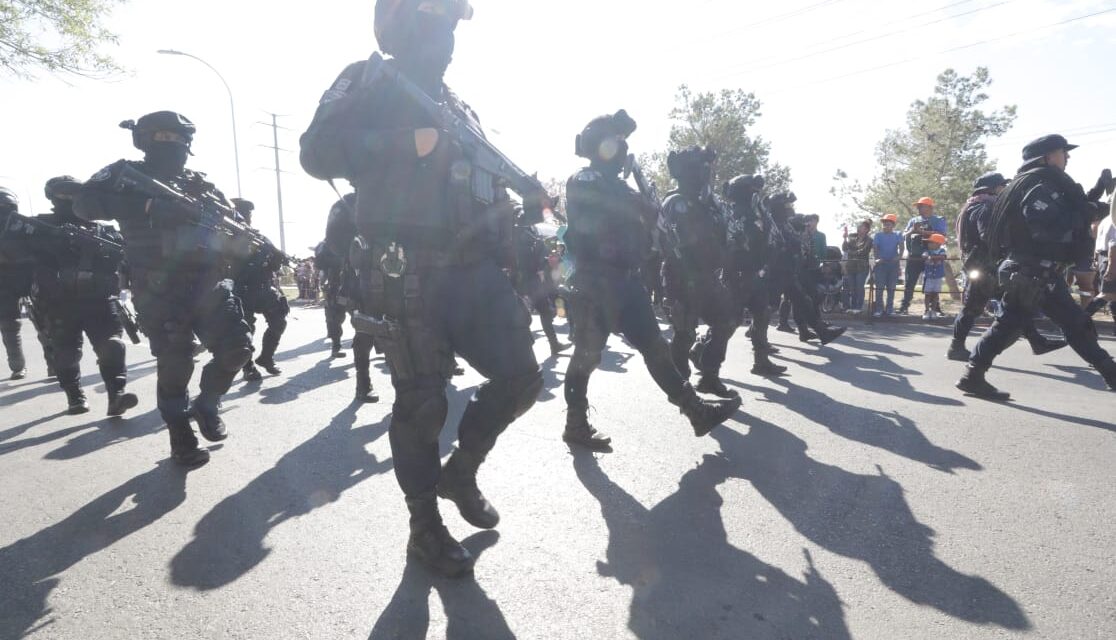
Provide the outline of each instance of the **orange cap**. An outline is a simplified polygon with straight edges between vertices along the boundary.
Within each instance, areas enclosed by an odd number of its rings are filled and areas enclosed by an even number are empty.
[[[929,237],[928,242],[935,243],[941,245],[946,244],[947,240],[945,236],[941,234],[933,234]]]
[[[915,206],[923,205],[930,206],[935,206],[935,203],[933,199],[929,197],[923,197],[918,200],[915,204]]]
[[[882,220],[885,222],[890,222],[897,223],[898,219],[897,215],[889,213],[883,216]]]

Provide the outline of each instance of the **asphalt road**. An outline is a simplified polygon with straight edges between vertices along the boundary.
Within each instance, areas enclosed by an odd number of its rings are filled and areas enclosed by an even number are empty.
[[[565,415],[560,386],[567,358],[544,359],[547,385],[539,404],[505,434],[479,480],[504,517],[498,532],[476,532],[446,505],[448,525],[480,556],[474,580],[441,580],[405,558],[406,512],[394,478],[386,433],[392,393],[378,360],[383,405],[354,406],[351,360],[329,361],[320,309],[296,310],[279,355],[284,374],[253,385],[237,382],[224,405],[231,434],[204,468],[187,474],[168,462],[168,439],[154,408],[154,363],[145,345],[129,350],[133,381],[142,403],[126,420],[104,419],[104,398],[90,353],[84,362],[94,413],[70,418],[25,326],[32,377],[0,388],[0,638],[503,639],[698,639],[1116,638],[1116,533],[1116,398],[1071,351],[1035,359],[1021,343],[1004,356],[989,378],[1017,396],[1011,405],[962,398],[952,387],[962,366],[945,360],[946,330],[912,325],[856,326],[832,348],[803,347],[791,336],[773,333],[793,376],[774,382],[749,376],[750,350],[741,334],[733,342],[724,376],[745,395],[744,411],[707,438],[695,439],[685,421],[654,387],[637,354],[615,338],[591,387],[595,423],[614,437],[614,454],[572,453],[559,438]],[[450,386],[452,425],[480,378],[470,371]]]

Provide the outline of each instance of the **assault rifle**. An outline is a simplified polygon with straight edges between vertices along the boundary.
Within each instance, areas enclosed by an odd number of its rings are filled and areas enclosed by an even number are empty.
[[[131,342],[137,345],[141,342],[140,336],[141,330],[135,312],[126,304],[118,298],[113,300],[113,304],[121,320],[123,327]]]
[[[10,214],[4,233],[22,233],[29,242],[36,243],[42,240],[46,246],[34,248],[57,252],[57,247],[62,246],[82,251],[89,250],[103,253],[107,258],[121,262],[125,255],[123,245],[98,235],[93,231],[71,223],[54,225],[35,217],[29,217],[18,214]]]
[[[438,103],[397,69],[391,61],[385,59],[378,53],[374,53],[367,62],[361,81],[362,88],[367,91],[372,90],[382,82],[400,91],[433,122],[433,126],[444,132],[459,145],[466,156],[473,164],[475,196],[486,204],[492,204],[493,197],[488,197],[493,188],[483,181],[488,178],[494,178],[523,199],[523,206],[532,217],[536,217],[535,212],[551,208],[550,200],[545,188],[536,176],[528,174],[484,137],[483,133],[473,126],[469,120],[446,103]]]
[[[233,242],[236,250],[244,255],[261,255],[266,263],[276,268],[291,264],[292,260],[257,230],[235,220],[236,210],[210,194],[201,199],[191,197],[141,172],[130,165],[125,164],[116,177],[113,187],[114,191],[136,193],[169,205],[169,208],[153,207],[149,210],[155,216],[165,216],[171,219],[185,218],[206,229]]]

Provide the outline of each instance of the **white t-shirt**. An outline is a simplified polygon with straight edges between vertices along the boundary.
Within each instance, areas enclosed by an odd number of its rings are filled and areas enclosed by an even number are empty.
[[[1101,222],[1097,230],[1096,251],[1102,253],[1108,253],[1112,247],[1116,246],[1116,225],[1111,216]]]

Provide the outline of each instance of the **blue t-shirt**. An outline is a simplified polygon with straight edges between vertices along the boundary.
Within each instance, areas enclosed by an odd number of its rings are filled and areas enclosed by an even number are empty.
[[[921,256],[926,260],[924,270],[924,278],[927,280],[940,279],[944,279],[945,275],[945,260],[947,256],[947,252],[944,247],[940,247],[934,251],[927,249]]]
[[[887,232],[883,231],[876,233],[873,238],[873,245],[877,259],[888,260],[895,260],[899,258],[899,250],[903,242],[903,235],[896,231]]]
[[[909,221],[903,234],[904,238],[913,231],[916,226],[923,225],[934,233],[937,233],[948,236],[948,224],[945,218],[940,216],[932,216],[928,218],[924,218],[920,215],[916,215]],[[925,243],[921,237],[917,237],[908,240],[907,248],[911,257],[919,257],[926,249]]]

